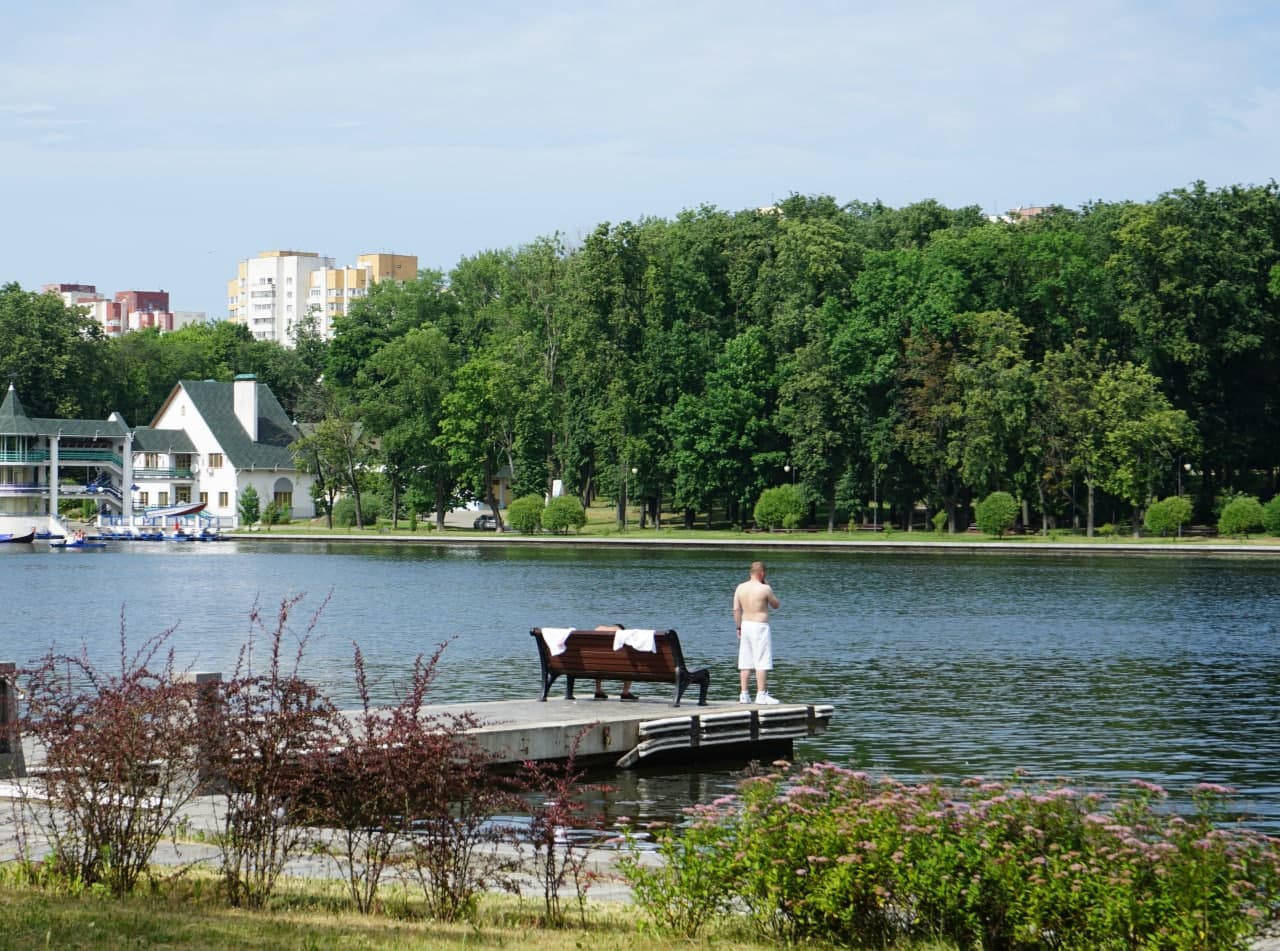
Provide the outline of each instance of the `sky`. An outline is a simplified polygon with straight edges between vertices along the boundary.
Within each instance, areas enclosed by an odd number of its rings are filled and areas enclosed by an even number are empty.
[[[168,289],[173,309],[226,316],[226,285],[240,261],[270,248],[315,251],[349,265],[365,251],[417,254],[420,266],[447,271],[464,257],[559,232],[572,246],[601,223],[673,216],[703,204],[734,211],[771,204],[793,193],[902,205],[927,199],[994,212],[1029,205],[1148,199],[1201,179],[1213,187],[1270,182],[1280,157],[1280,5],[1270,0],[1109,0],[873,0],[762,2],[743,0],[506,2],[197,0],[0,0],[0,284],[88,283],[103,291]]]

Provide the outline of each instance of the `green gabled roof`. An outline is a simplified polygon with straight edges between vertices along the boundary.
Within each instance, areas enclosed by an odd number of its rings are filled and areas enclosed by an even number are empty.
[[[28,417],[11,383],[0,408],[0,434],[34,436],[62,436],[92,438],[122,437],[127,433],[127,426],[117,417],[105,420],[58,419],[49,418]]]
[[[119,419],[93,420],[34,418],[32,422],[39,434],[51,436],[88,438],[104,438],[123,437],[128,431],[128,427]]]
[[[300,436],[267,384],[256,383],[258,418],[258,438],[256,442],[251,440],[235,414],[233,382],[179,381],[220,446],[228,461],[237,469],[296,469],[297,465],[288,447]]]
[[[147,426],[134,429],[133,451],[164,453],[195,453],[196,449],[185,431],[172,429],[157,429]]]
[[[26,414],[18,397],[14,387],[11,382],[3,401],[0,405],[0,434],[9,435],[37,435],[38,432]]]

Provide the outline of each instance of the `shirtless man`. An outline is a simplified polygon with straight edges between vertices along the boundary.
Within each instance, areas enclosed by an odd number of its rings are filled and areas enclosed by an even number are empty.
[[[750,703],[749,682],[750,671],[754,669],[757,689],[755,704],[779,704],[767,691],[767,672],[773,668],[769,619],[770,608],[777,609],[781,604],[766,580],[766,569],[761,561],[751,563],[748,579],[737,586],[733,600],[733,614],[739,641],[740,703]]]

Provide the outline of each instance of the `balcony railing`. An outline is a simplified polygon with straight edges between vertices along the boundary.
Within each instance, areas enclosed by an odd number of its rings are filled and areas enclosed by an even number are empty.
[[[135,468],[132,475],[136,479],[180,479],[189,480],[194,478],[191,468]]]
[[[45,450],[31,450],[29,451],[14,451],[0,452],[0,464],[26,464],[47,462],[49,458],[49,452]]]
[[[0,495],[24,495],[41,494],[47,492],[48,488],[48,484],[30,483],[0,483]]]
[[[111,450],[99,449],[64,448],[59,450],[59,462],[112,462],[118,467],[122,467],[122,461],[121,456]]]

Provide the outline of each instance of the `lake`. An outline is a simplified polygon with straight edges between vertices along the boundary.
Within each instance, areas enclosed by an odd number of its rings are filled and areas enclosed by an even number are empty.
[[[1147,779],[1180,791],[1201,780],[1233,785],[1250,825],[1280,833],[1280,560],[1253,558],[800,550],[764,552],[782,608],[774,618],[776,669],[770,689],[784,701],[826,702],[837,708],[830,732],[800,747],[801,753],[910,779],[928,775],[1005,777],[1017,768],[1087,784]],[[0,546],[0,595],[7,623],[0,630],[0,660],[31,661],[48,649],[87,650],[102,661],[118,655],[122,611],[131,644],[171,626],[180,665],[230,674],[250,628],[249,613],[256,601],[271,619],[282,598],[305,594],[294,617],[298,635],[325,599],[304,658],[303,675],[323,683],[338,702],[352,706],[351,645],[358,642],[368,661],[377,701],[392,698],[414,656],[449,641],[433,696],[438,702],[537,696],[537,659],[529,627],[609,624],[678,629],[689,663],[712,668],[712,698],[733,699],[737,694],[731,594],[755,553],[748,549],[464,545],[411,546],[253,541],[202,545],[136,544],[98,550],[51,552],[41,546]],[[644,772],[620,778],[611,806],[630,816],[661,815],[722,792],[734,779],[725,771]]]

